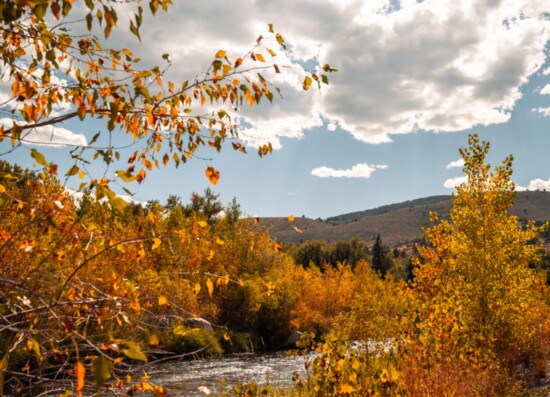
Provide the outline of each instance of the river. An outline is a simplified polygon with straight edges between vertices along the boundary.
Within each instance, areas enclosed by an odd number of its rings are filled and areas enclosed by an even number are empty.
[[[189,361],[171,362],[155,365],[149,374],[152,381],[165,387],[170,396],[192,397],[206,395],[198,391],[200,386],[207,387],[214,394],[229,390],[239,381],[245,383],[253,381],[259,384],[264,384],[268,382],[282,386],[290,386],[292,382],[292,376],[295,371],[299,372],[301,376],[305,377],[306,372],[304,364],[307,357],[287,357],[284,352],[276,352],[272,353],[227,355],[219,359],[209,359]]]

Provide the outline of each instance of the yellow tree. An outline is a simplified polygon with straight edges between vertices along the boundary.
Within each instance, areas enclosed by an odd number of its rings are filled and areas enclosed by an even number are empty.
[[[469,135],[468,148],[461,149],[467,182],[457,187],[450,219],[424,231],[428,245],[419,248],[420,259],[416,264],[414,289],[419,300],[413,316],[414,327],[408,365],[408,389],[419,391],[429,389],[470,394],[503,394],[507,376],[494,378],[496,374],[514,375],[520,364],[532,364],[540,345],[540,332],[550,312],[542,297],[542,285],[529,267],[537,258],[537,245],[529,244],[546,226],[538,228],[531,222],[524,226],[507,213],[513,204],[515,186],[511,179],[513,157],[508,157],[492,171],[486,160],[490,143],[480,141],[477,135]]]

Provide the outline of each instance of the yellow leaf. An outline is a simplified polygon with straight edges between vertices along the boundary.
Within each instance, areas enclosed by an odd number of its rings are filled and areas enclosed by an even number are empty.
[[[385,368],[382,372],[382,374],[380,376],[380,380],[383,382],[387,382],[389,377],[388,371]]]
[[[223,335],[224,340],[229,341],[231,340],[230,336],[226,333],[224,333],[224,337]]]
[[[210,261],[211,260],[214,258],[215,254],[216,253],[212,250],[211,249],[206,259]]]
[[[216,58],[221,58],[225,57],[226,53],[226,51],[224,50],[219,50],[215,55]]]
[[[214,289],[214,286],[212,281],[209,277],[209,279],[207,279],[206,284],[208,291],[208,292],[211,297]]]
[[[173,333],[176,335],[182,336],[186,334],[187,333],[187,329],[183,326],[181,325],[179,325],[175,327],[174,326]]]
[[[207,222],[203,221],[199,221],[198,223],[197,221],[198,226],[203,227],[203,228],[207,226]]]
[[[224,245],[225,244],[223,240],[222,240],[218,237],[216,237],[216,244],[220,245]]]
[[[0,185],[0,193],[4,193],[6,190],[6,189],[1,183]]]
[[[307,76],[306,76],[303,83],[303,89],[307,91],[311,85],[312,84],[312,80],[311,77]]]
[[[143,248],[142,247],[138,253],[137,258],[137,260],[140,260],[145,257],[146,254]]]
[[[48,164],[45,158],[41,153],[34,149],[31,149],[31,156],[36,160],[38,164],[44,166],[44,167],[48,166]]]
[[[161,244],[161,239],[159,238],[153,238],[153,242],[152,249],[153,250],[157,249]]]
[[[219,179],[220,173],[219,175],[219,171],[215,170],[213,167],[209,167],[205,170],[205,174],[206,176],[209,180],[212,185],[216,185]]]
[[[352,393],[354,392],[354,388],[350,385],[349,384],[345,384],[341,386],[340,391],[342,393]]]
[[[160,306],[164,306],[168,304],[168,301],[166,297],[164,296],[159,296],[158,301],[158,305]]]
[[[293,222],[295,220],[295,216],[294,215],[290,215],[288,218],[288,222]]]
[[[201,288],[200,283],[196,283],[194,287],[193,291],[195,294],[196,295],[200,292]]]
[[[74,373],[77,379],[76,386],[76,390],[78,397],[82,397],[82,392],[84,387],[85,379],[85,374],[86,370],[84,366],[81,361],[77,361],[74,366]]]

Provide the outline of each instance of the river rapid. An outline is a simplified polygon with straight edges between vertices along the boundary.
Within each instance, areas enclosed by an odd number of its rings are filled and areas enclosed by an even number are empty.
[[[249,354],[238,354],[225,356],[219,359],[204,359],[189,361],[171,362],[155,365],[149,374],[152,381],[165,387],[168,395],[182,397],[204,396],[205,394],[199,391],[199,387],[205,387],[214,394],[229,390],[239,381],[246,383],[254,381],[259,384],[271,383],[281,386],[291,386],[293,373],[298,372],[303,379],[306,375],[305,364],[306,357],[302,356],[296,357],[289,357],[283,352],[275,352],[271,353]]]

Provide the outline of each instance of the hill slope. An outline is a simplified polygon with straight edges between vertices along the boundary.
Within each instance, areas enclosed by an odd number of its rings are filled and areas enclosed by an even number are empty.
[[[322,221],[305,218],[297,218],[292,224],[303,231],[299,234],[288,222],[286,218],[261,218],[259,226],[266,228],[274,239],[285,242],[298,242],[314,240],[323,240],[330,242],[358,238],[369,243],[375,239],[377,234],[380,234],[384,243],[390,246],[405,244],[422,237],[422,228],[430,226],[429,215],[430,211],[436,211],[441,219],[448,219],[452,203],[452,196],[433,196],[425,198],[384,206],[373,209],[334,216]],[[510,213],[523,219],[542,221],[550,220],[550,193],[538,191],[534,192],[519,192],[516,196],[514,206]]]

